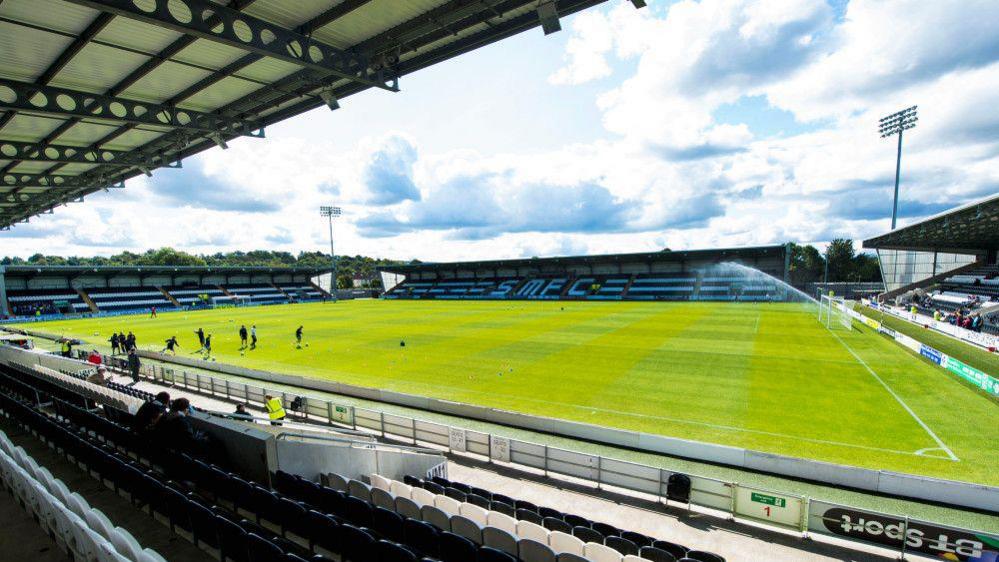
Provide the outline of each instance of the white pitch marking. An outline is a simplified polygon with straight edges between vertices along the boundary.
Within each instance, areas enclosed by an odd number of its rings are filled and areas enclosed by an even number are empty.
[[[887,383],[844,341],[835,333],[835,332],[829,331],[848,351],[886,390],[911,416],[931,437],[939,446],[938,448],[946,453],[951,460],[959,462],[960,460],[953,452],[932,430],[905,402],[901,397],[897,395]],[[917,455],[926,448],[916,452]]]

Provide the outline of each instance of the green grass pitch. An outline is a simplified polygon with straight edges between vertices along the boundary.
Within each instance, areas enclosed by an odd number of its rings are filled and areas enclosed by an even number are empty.
[[[853,331],[829,331],[817,322],[814,312],[796,304],[386,301],[344,301],[337,304],[303,304],[166,313],[153,320],[144,315],[53,322],[33,328],[105,343],[112,330],[134,331],[143,349],[159,350],[168,336],[178,336],[181,354],[190,356],[197,346],[194,330],[201,327],[212,334],[216,361],[256,368],[304,375],[535,414],[845,464],[998,485],[997,404],[880,335],[854,322]],[[256,324],[260,340],[257,349],[240,354],[238,332],[241,323]],[[299,324],[304,325],[306,348],[296,349],[293,333]]]

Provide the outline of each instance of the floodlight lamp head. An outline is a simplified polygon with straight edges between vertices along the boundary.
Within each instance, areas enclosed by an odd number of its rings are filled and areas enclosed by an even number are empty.
[[[341,208],[337,206],[321,206],[320,208],[321,216],[333,218],[341,215]]]
[[[548,35],[561,30],[561,27],[555,1],[546,1],[538,4],[537,12],[544,34]]]

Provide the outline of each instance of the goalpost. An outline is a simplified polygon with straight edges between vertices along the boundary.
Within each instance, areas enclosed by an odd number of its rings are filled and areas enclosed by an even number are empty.
[[[818,310],[818,321],[829,329],[851,329],[852,325],[852,321],[848,309],[848,305],[843,297],[838,297],[826,295],[821,295]]]

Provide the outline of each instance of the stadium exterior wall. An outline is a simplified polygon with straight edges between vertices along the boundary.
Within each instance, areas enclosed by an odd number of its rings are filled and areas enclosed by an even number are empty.
[[[844,487],[982,510],[999,512],[999,488],[984,485],[875,470],[760,452],[733,447],[555,419],[467,404],[305,377],[275,373],[189,358],[169,356],[141,350],[140,355],[160,361],[188,366],[237,376],[409,407],[433,412],[621,447],[708,462]]]

